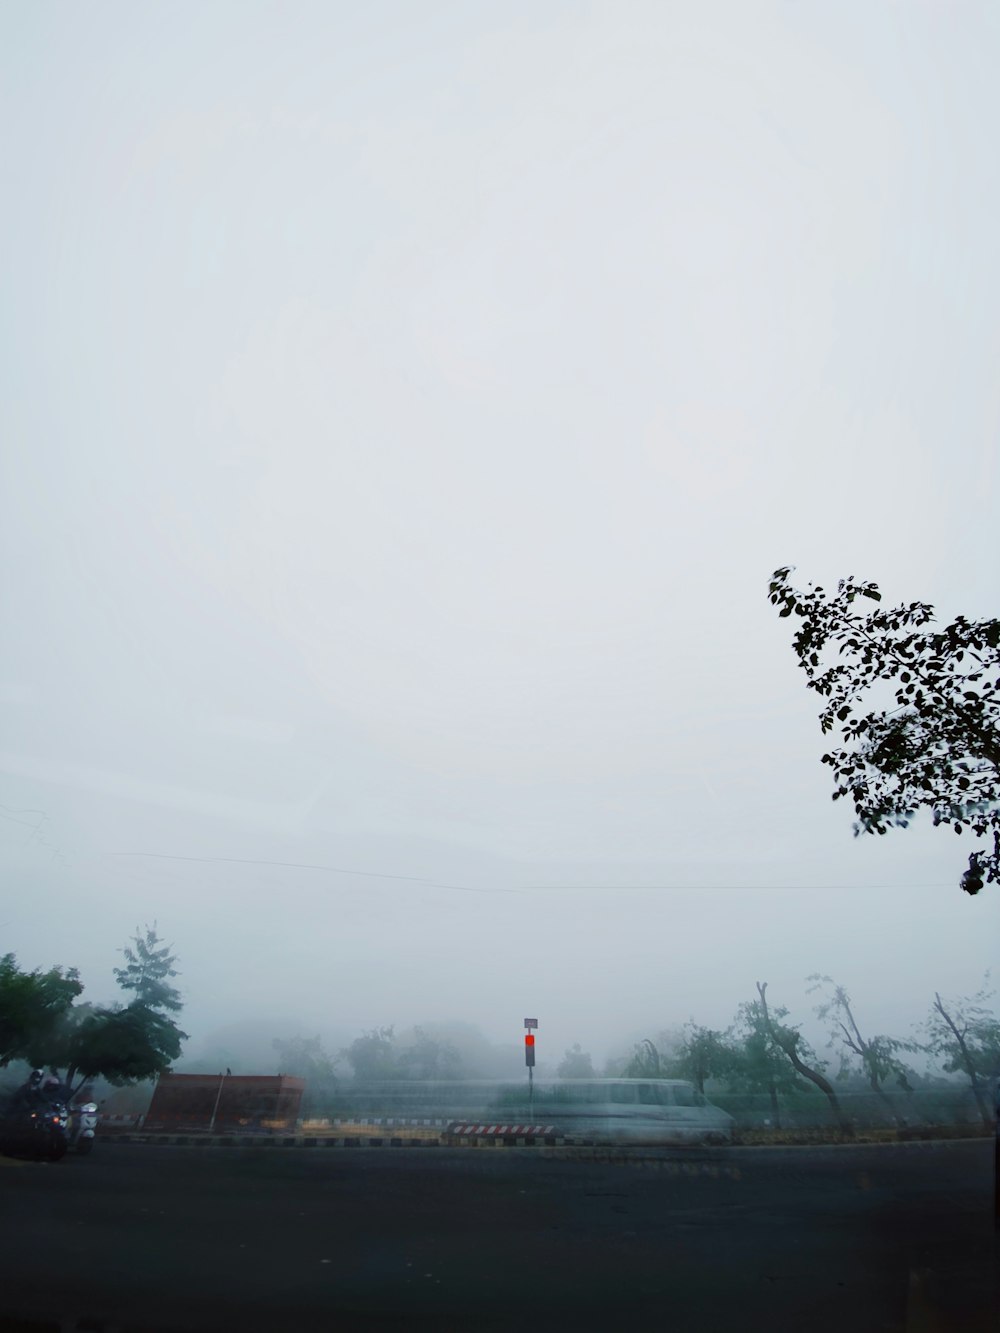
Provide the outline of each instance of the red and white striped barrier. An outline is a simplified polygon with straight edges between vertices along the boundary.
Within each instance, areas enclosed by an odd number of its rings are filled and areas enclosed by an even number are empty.
[[[449,1128],[449,1134],[482,1137],[552,1137],[555,1133],[555,1127],[551,1125],[500,1124],[470,1123],[453,1123]]]

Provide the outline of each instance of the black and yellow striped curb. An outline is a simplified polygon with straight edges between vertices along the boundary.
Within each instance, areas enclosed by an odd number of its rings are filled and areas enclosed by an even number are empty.
[[[100,1143],[136,1143],[172,1146],[337,1148],[378,1148],[397,1147],[420,1148],[481,1146],[486,1147],[595,1146],[593,1142],[552,1136],[472,1136],[426,1135],[422,1136],[369,1134],[332,1136],[312,1135],[256,1135],[250,1134],[226,1135],[118,1132],[100,1136]]]
[[[121,1132],[98,1136],[101,1145],[117,1143],[183,1147],[349,1149],[414,1148],[481,1148],[571,1149],[575,1153],[632,1157],[650,1152],[731,1154],[735,1151],[754,1153],[770,1150],[805,1152],[818,1150],[862,1149],[932,1150],[964,1143],[992,1141],[992,1137],[897,1140],[869,1140],[813,1142],[806,1144],[756,1143],[705,1146],[658,1143],[609,1144],[594,1140],[557,1136],[391,1136],[366,1134],[345,1136],[262,1135],[242,1134],[225,1135]]]

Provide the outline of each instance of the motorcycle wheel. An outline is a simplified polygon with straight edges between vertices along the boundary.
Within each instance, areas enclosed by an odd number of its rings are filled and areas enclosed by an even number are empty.
[[[76,1150],[78,1154],[86,1155],[92,1152],[94,1144],[93,1138],[79,1138],[76,1144]]]
[[[58,1161],[66,1154],[68,1146],[64,1135],[57,1136],[53,1134],[50,1138],[45,1156],[50,1161]]]

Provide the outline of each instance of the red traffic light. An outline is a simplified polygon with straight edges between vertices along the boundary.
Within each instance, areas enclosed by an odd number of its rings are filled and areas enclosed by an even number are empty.
[[[524,1038],[526,1047],[534,1047],[535,1043],[535,1038],[533,1033],[527,1033]]]

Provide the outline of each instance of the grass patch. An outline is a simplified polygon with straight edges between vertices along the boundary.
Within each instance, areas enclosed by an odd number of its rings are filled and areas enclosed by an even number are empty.
[[[797,1146],[851,1144],[875,1144],[981,1138],[988,1135],[983,1126],[971,1125],[953,1126],[924,1126],[902,1128],[877,1128],[859,1129],[852,1138],[838,1130],[830,1128],[796,1129],[760,1129],[737,1131],[733,1138],[733,1143],[742,1146]]]

